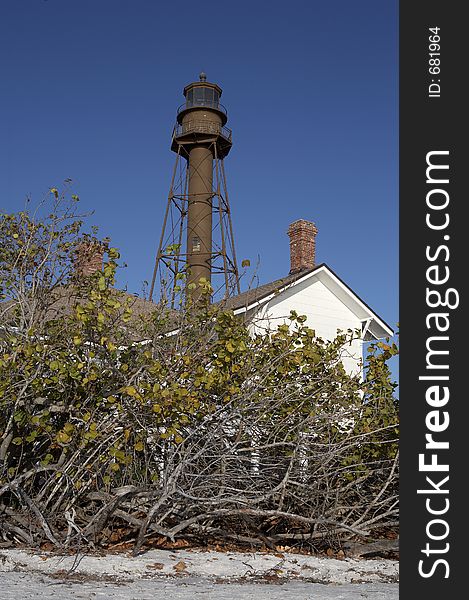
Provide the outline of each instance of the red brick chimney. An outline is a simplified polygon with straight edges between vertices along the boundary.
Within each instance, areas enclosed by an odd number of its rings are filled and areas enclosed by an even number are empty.
[[[290,260],[291,264],[290,275],[301,271],[313,268],[315,265],[315,239],[318,231],[314,223],[301,219],[290,224],[287,232],[290,238]]]
[[[92,240],[85,240],[79,244],[75,252],[75,258],[74,263],[76,276],[85,277],[102,270],[103,266],[104,253],[107,247],[105,243]]]

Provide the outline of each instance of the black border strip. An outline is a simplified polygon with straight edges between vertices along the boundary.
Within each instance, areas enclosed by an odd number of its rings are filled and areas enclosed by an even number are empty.
[[[464,211],[467,195],[464,189],[467,167],[465,96],[468,28],[462,14],[464,2],[427,1],[400,2],[400,350],[401,486],[401,570],[400,597],[406,600],[420,595],[427,600],[464,596],[467,539],[466,492],[469,430],[467,381],[465,375],[468,370],[467,308],[466,227]],[[439,449],[426,448],[428,434],[444,444]],[[433,169],[426,175],[427,158],[431,163],[449,166],[449,170]],[[442,303],[432,308],[429,304],[439,304],[437,292],[427,297],[427,289],[441,293]],[[448,205],[440,210],[427,205],[447,201]],[[448,470],[430,470],[431,460],[441,469],[447,464]],[[437,35],[438,45],[430,47],[430,35]],[[428,224],[427,217],[432,225],[439,226],[447,222],[446,228],[436,229]],[[451,305],[460,304],[453,308],[443,307],[445,297]],[[437,348],[449,354],[428,354]],[[419,457],[422,453],[423,468],[419,468]],[[441,313],[440,317],[428,317],[433,313]],[[440,28],[436,34],[428,28]],[[429,156],[429,152],[446,152]]]

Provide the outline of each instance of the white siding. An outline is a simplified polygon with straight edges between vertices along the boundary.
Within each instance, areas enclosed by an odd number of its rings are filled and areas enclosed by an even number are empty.
[[[272,330],[282,323],[290,324],[288,317],[291,310],[295,310],[298,315],[305,315],[307,319],[305,324],[315,330],[317,336],[327,340],[333,340],[336,336],[338,330],[361,329],[361,319],[349,309],[325,284],[314,277],[312,277],[281,292],[256,310],[253,320],[253,330],[260,331]],[[344,366],[347,372],[355,374],[361,370],[361,363],[363,351],[363,345],[362,340],[354,340],[353,344],[344,348]]]

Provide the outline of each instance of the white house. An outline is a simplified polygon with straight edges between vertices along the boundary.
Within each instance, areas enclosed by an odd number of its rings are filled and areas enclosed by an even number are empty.
[[[245,314],[251,323],[254,331],[265,332],[276,328],[279,324],[292,322],[288,319],[291,310],[307,317],[306,325],[315,330],[317,336],[327,340],[334,340],[338,331],[357,330],[361,331],[361,337],[345,348],[343,362],[345,368],[350,374],[360,372],[363,355],[363,346],[365,342],[392,336],[394,332],[384,321],[325,264],[315,265],[315,238],[318,231],[313,223],[303,220],[297,220],[289,226],[291,270],[288,276],[243,293],[228,300],[226,305],[234,310],[235,314]]]

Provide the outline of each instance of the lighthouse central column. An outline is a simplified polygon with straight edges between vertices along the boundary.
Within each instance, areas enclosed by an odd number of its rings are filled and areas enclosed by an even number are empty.
[[[191,292],[192,299],[196,301],[200,296],[199,279],[204,278],[210,282],[211,278],[212,232],[212,202],[213,192],[212,188],[213,172],[213,157],[212,150],[207,146],[197,145],[190,150],[189,155],[188,213],[187,228],[187,247],[189,274],[187,283],[195,283],[198,287]]]

